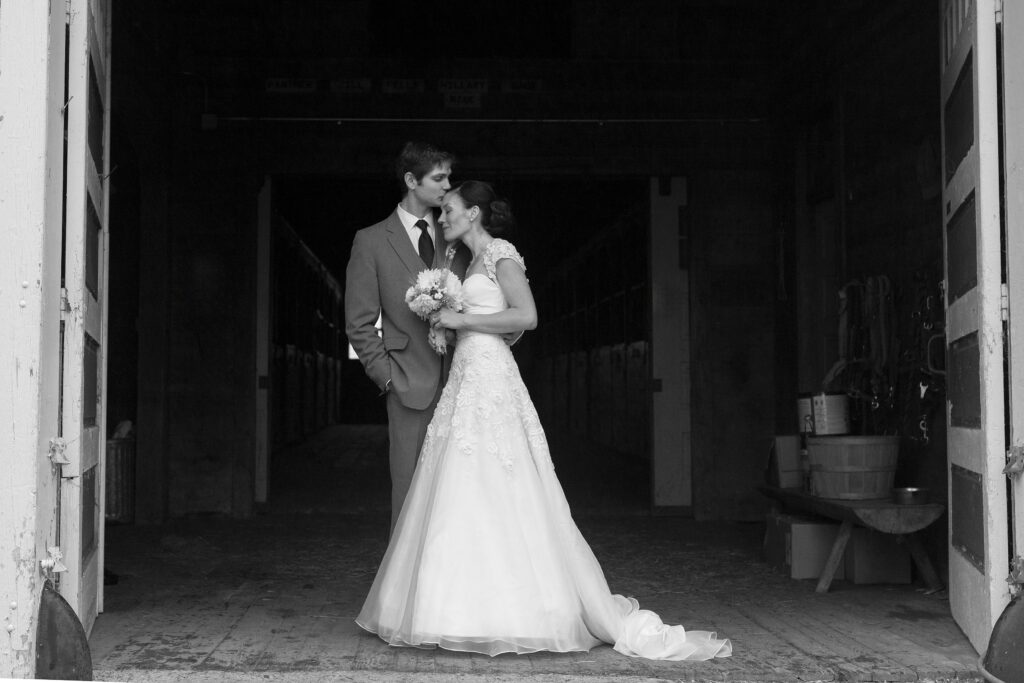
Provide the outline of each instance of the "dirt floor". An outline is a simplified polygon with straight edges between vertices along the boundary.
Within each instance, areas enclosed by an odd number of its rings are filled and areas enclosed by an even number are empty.
[[[657,611],[666,622],[715,631],[733,641],[735,653],[731,658],[701,663],[652,662],[624,657],[605,645],[586,653],[485,656],[391,647],[355,626],[354,620],[386,546],[388,524],[381,430],[370,427],[329,430],[277,462],[273,506],[249,520],[232,520],[211,516],[176,520],[163,526],[108,525],[106,560],[112,583],[105,588],[105,607],[90,638],[96,679],[107,681],[811,681],[983,681],[976,667],[977,655],[950,616],[946,593],[927,594],[920,585],[857,585],[837,579],[828,594],[816,594],[814,580],[793,580],[762,560],[763,524],[711,522],[652,516],[596,487],[570,496],[580,528],[592,546],[614,591],[637,597],[642,607]],[[589,507],[580,500],[598,500],[602,504]]]

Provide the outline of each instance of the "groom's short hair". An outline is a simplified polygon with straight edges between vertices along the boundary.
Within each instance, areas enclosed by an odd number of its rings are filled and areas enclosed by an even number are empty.
[[[396,161],[395,169],[397,179],[400,183],[403,194],[407,189],[405,185],[405,174],[411,172],[418,181],[436,167],[453,166],[456,160],[452,153],[444,151],[429,143],[410,141],[405,144]]]

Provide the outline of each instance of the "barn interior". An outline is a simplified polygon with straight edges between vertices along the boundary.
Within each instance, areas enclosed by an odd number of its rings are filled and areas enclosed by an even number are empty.
[[[655,517],[761,525],[772,503],[760,492],[774,435],[798,433],[798,397],[821,392],[848,393],[850,432],[900,436],[896,485],[928,487],[934,502],[945,502],[947,485],[942,344],[942,245],[938,9],[934,3],[715,0],[646,0],[628,5],[599,1],[380,3],[369,0],[221,0],[214,2],[113,3],[108,432],[127,419],[134,426],[121,485],[107,489],[108,544],[121,529],[199,519],[242,519],[300,509],[380,516],[387,507],[383,403],[349,352],[344,333],[344,273],[354,232],[387,216],[399,198],[390,166],[405,140],[427,140],[458,155],[454,179],[485,178],[510,199],[521,226],[513,239],[526,261],[541,321],[514,349],[574,511],[578,516],[624,515],[641,527]],[[946,569],[946,524],[930,527],[925,544],[941,576]]]

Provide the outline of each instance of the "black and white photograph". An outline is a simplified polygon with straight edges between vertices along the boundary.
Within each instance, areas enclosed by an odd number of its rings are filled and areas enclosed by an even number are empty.
[[[0,680],[240,683],[815,683],[1024,683],[1024,4],[1015,0],[447,0],[0,0],[0,563]]]

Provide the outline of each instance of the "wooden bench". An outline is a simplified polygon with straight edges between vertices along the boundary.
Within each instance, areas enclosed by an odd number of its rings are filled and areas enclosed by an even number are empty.
[[[786,510],[810,513],[842,522],[815,591],[826,592],[842,560],[854,523],[887,534],[893,534],[905,541],[915,564],[929,588],[936,591],[944,587],[925,550],[918,533],[937,520],[945,510],[944,505],[935,503],[914,505],[898,504],[888,500],[847,500],[818,498],[801,489],[786,489],[762,485],[758,491],[778,502]]]

